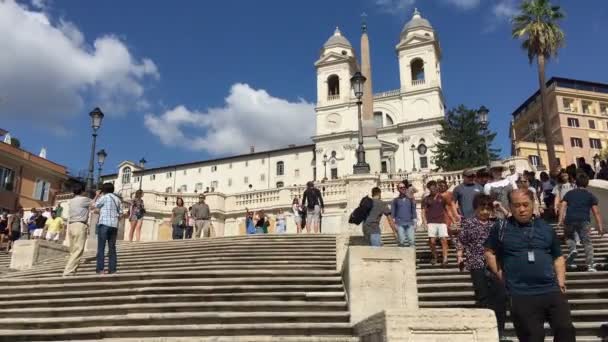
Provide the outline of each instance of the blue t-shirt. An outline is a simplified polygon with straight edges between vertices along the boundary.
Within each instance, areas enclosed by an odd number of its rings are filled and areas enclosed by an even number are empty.
[[[566,224],[581,222],[590,222],[590,211],[593,206],[598,205],[598,200],[596,196],[584,188],[577,188],[567,192],[561,201],[567,202],[567,207],[565,219]]]
[[[527,224],[520,224],[512,218],[507,220],[502,230],[502,243],[500,237],[500,220],[494,225],[486,242],[485,247],[494,251],[501,265],[506,281],[506,285],[511,295],[537,295],[560,291],[553,264],[554,260],[562,255],[559,241],[555,232],[547,223],[540,219],[535,219]],[[528,255],[531,249],[534,253],[534,262],[529,262]]]

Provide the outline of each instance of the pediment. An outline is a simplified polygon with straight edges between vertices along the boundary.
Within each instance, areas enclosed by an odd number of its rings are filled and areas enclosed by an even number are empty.
[[[404,47],[406,47],[430,43],[434,42],[434,38],[418,34],[415,34],[411,36],[406,40],[401,42],[397,45],[397,49]]]
[[[349,56],[345,56],[334,52],[332,52],[322,56],[316,63],[315,61],[315,66],[325,65],[330,64],[341,63],[348,62],[346,63],[354,62],[354,58]]]

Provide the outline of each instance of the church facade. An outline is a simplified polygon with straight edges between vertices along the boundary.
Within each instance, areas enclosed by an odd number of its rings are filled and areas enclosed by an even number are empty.
[[[117,173],[102,176],[102,181],[115,183],[116,190],[126,196],[139,187],[145,191],[194,193],[215,192],[231,194],[305,184],[309,180],[321,181],[341,178],[353,173],[358,134],[358,102],[351,88],[350,79],[355,72],[360,70],[367,79],[361,107],[366,158],[373,174],[424,173],[434,168],[432,151],[437,139],[436,134],[444,117],[445,105],[441,83],[441,51],[436,33],[430,23],[416,9],[411,20],[404,25],[395,48],[399,64],[400,88],[373,94],[369,41],[365,24],[361,37],[361,61],[357,60],[355,50],[349,41],[337,28],[323,46],[319,58],[315,63],[317,80],[316,131],[310,145],[285,147],[270,151],[252,151],[243,155],[147,169],[130,161],[122,162]]]

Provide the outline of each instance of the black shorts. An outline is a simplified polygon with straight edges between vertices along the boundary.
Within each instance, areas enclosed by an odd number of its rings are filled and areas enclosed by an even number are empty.
[[[12,231],[11,236],[11,241],[13,241],[13,242],[20,239],[21,235],[21,232],[19,231]]]

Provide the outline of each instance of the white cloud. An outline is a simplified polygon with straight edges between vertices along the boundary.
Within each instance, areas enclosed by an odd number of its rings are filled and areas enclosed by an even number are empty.
[[[0,73],[0,96],[3,100],[0,108],[2,115],[26,120],[34,119],[58,125],[69,116],[88,111],[89,107],[100,106],[104,112],[110,115],[124,113],[130,109],[145,107],[147,102],[144,96],[144,81],[159,78],[159,74],[155,64],[150,60],[145,58],[138,60],[133,56],[124,42],[112,35],[103,36],[94,40],[92,44],[87,44],[81,31],[71,22],[64,20],[55,20],[42,10],[33,9],[12,0],[0,0]],[[43,8],[47,5],[46,1],[34,0],[34,8]],[[85,99],[91,100],[85,109]]]
[[[456,6],[458,7],[466,10],[475,8],[479,6],[481,0],[443,0],[443,1]]]
[[[517,0],[500,0],[494,5],[492,10],[494,15],[499,19],[503,19],[510,20],[518,11],[517,4]]]
[[[178,106],[159,115],[149,114],[145,115],[145,126],[166,145],[207,152],[213,155],[238,154],[246,152],[250,145],[255,145],[257,151],[285,147],[289,144],[297,144],[310,143],[310,137],[314,134],[315,120],[314,104],[301,99],[293,102],[274,97],[261,89],[257,90],[252,88],[247,84],[237,83],[232,86],[223,107],[209,109],[205,111],[191,110],[183,106]]]
[[[381,11],[389,13],[396,14],[402,13],[413,5],[417,0],[375,0],[375,4],[378,6]]]

